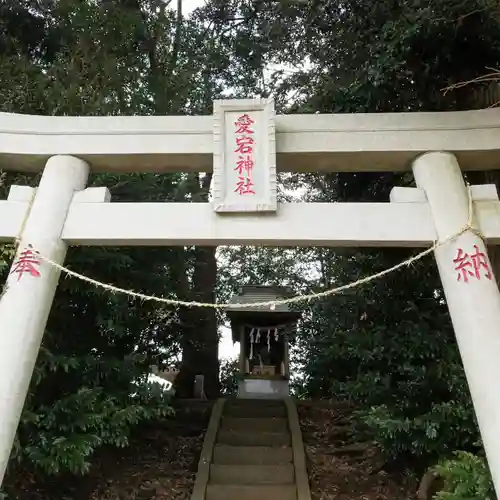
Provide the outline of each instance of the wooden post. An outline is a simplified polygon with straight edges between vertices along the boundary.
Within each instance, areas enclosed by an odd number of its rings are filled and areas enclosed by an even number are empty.
[[[244,326],[240,325],[239,327],[240,331],[240,336],[239,334],[240,342],[240,358],[239,362],[240,366],[240,374],[243,375],[246,373],[246,362],[245,343]]]
[[[284,334],[284,374],[287,379],[289,378],[290,370],[289,348],[289,340],[288,335]]]

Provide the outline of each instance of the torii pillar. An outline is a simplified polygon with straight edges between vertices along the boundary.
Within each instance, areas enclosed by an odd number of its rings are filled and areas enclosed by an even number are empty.
[[[500,498],[500,294],[487,254],[485,243],[473,230],[468,230],[460,236],[435,250],[435,256],[469,387],[495,489]],[[438,238],[441,242],[461,230],[469,221],[469,195],[457,160],[453,154],[442,152],[430,152],[422,155],[413,162],[413,170],[417,186],[425,192],[433,217]],[[472,220],[473,227],[477,228],[477,221],[474,216]]]
[[[68,247],[60,238],[74,193],[85,188],[89,172],[89,166],[82,160],[69,156],[54,156],[48,160],[28,216],[16,256],[9,275],[3,295],[0,300],[0,485],[3,480],[27,393],[60,274],[56,268],[36,258],[35,250],[57,263],[62,264]],[[23,252],[31,252],[23,255],[28,257],[23,268],[18,265]]]

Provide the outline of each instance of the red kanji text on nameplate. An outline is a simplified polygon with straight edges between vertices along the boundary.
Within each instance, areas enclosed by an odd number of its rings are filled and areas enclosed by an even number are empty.
[[[214,211],[218,213],[259,212],[272,212],[277,210],[276,191],[276,168],[274,104],[272,100],[258,99],[244,99],[242,100],[218,101],[214,102],[214,170],[212,187]]]

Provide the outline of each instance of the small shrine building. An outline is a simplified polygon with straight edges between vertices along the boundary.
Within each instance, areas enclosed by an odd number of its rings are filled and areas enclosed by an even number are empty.
[[[233,342],[240,342],[239,371],[238,398],[281,398],[289,396],[289,379],[290,373],[289,344],[295,339],[297,323],[301,316],[301,312],[296,311],[288,304],[280,304],[268,306],[252,306],[251,304],[285,299],[293,296],[290,291],[281,287],[258,285],[245,285],[240,288],[238,294],[233,296],[226,311],[231,323],[232,337]]]

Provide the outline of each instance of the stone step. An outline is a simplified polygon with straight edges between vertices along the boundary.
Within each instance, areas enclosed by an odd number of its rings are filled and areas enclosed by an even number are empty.
[[[213,458],[213,464],[230,465],[246,464],[251,465],[275,465],[291,463],[293,460],[293,452],[291,447],[248,446],[232,446],[217,444],[214,449]]]
[[[227,430],[221,429],[218,434],[217,439],[217,444],[225,444],[235,446],[268,446],[272,447],[289,446],[291,443],[291,435],[287,432],[270,432],[252,431],[248,432],[241,430]]]
[[[287,419],[283,418],[243,418],[227,417],[222,419],[221,425],[221,429],[228,430],[256,431],[273,432],[289,432]]]
[[[226,465],[212,464],[210,470],[210,483],[213,484],[253,485],[266,484],[294,484],[294,468],[292,464],[272,465]]]
[[[286,407],[282,402],[271,404],[261,404],[261,401],[257,401],[252,404],[226,404],[224,408],[224,417],[247,418],[271,418],[275,417],[282,418],[287,418]],[[254,401],[253,399],[248,401]]]
[[[206,500],[297,500],[297,494],[295,485],[232,485],[208,484],[206,492]]]
[[[227,405],[244,406],[251,406],[257,404],[264,406],[282,406],[285,404],[283,399],[272,399],[252,398],[248,398],[242,399],[237,397],[227,398],[226,403]]]

